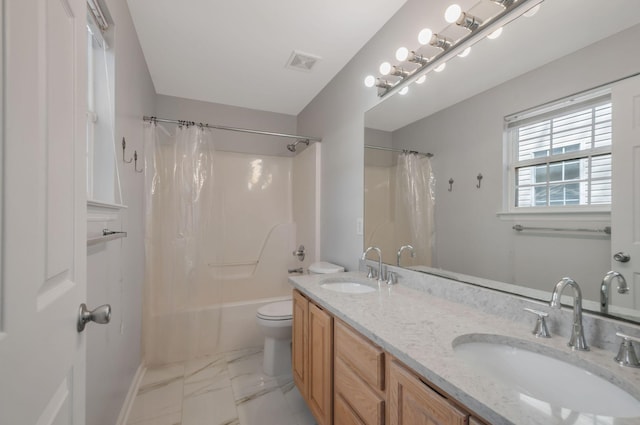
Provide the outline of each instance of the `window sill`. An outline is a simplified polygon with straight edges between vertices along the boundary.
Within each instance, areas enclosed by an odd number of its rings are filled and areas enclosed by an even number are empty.
[[[88,207],[92,207],[106,209],[118,210],[121,209],[125,209],[129,208],[125,205],[105,202],[93,200],[87,200],[87,205]]]

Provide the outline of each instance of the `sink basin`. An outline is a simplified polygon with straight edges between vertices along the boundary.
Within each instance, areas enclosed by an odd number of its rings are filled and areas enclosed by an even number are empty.
[[[486,335],[475,334],[460,336],[453,341],[455,356],[490,379],[501,381],[518,393],[520,400],[539,408],[543,407],[564,408],[581,413],[615,417],[633,417],[640,416],[640,402],[625,390],[603,378],[587,370],[552,356],[568,356],[568,353],[547,351],[549,355],[534,351],[539,349],[550,350],[545,347],[519,340],[495,335]]]
[[[373,292],[377,290],[370,286],[361,283],[353,282],[327,282],[320,285],[322,288],[338,292],[354,294],[359,294]]]

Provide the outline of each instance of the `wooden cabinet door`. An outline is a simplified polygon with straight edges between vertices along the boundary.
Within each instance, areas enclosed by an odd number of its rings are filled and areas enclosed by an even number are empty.
[[[390,370],[390,383],[389,387],[390,409],[390,425],[468,425],[468,415],[455,407],[439,394],[434,391],[409,372],[402,366],[392,360]]]
[[[309,301],[299,292],[294,289],[293,296],[292,354],[292,370],[294,381],[304,399],[308,399],[308,319]]]
[[[309,363],[308,376],[309,384],[307,401],[312,412],[319,425],[328,425],[332,423],[333,376],[333,317],[312,303],[309,303],[308,316]]]

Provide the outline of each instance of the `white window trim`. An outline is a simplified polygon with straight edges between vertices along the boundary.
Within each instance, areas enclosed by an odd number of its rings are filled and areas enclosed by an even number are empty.
[[[505,117],[503,131],[504,172],[503,193],[503,210],[496,215],[502,220],[523,219],[533,219],[543,221],[575,221],[578,216],[583,216],[585,221],[609,222],[610,218],[611,205],[589,205],[554,207],[549,206],[516,207],[516,167],[536,164],[540,161],[536,159],[517,161],[517,151],[510,128],[515,126],[514,123],[521,125],[530,120],[532,122],[556,115],[558,110],[596,102],[600,99],[611,95],[611,87],[607,86],[581,93],[514,114]],[[612,152],[612,146],[583,151],[577,156],[575,151],[554,156],[553,160],[567,160],[589,156],[596,156]]]

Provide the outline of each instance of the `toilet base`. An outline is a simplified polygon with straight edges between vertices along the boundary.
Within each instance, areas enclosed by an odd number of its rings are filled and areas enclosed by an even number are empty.
[[[279,339],[268,337],[265,338],[264,347],[263,370],[266,375],[271,376],[276,376],[290,374],[292,366],[291,359],[291,339]]]

